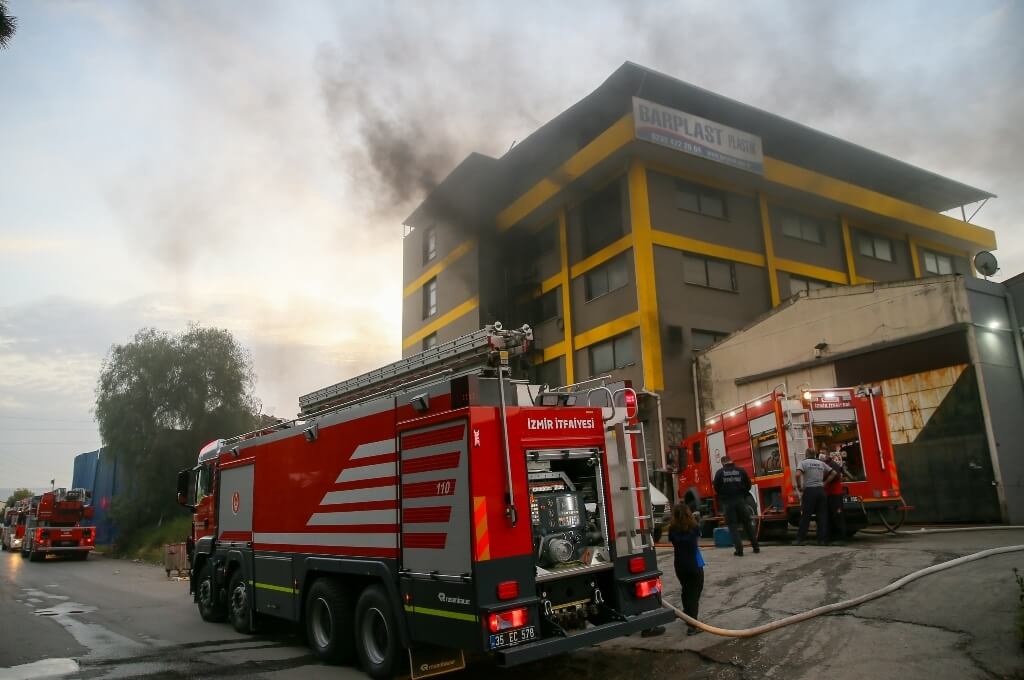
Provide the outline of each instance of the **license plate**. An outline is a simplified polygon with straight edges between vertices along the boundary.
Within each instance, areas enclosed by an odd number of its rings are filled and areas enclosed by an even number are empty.
[[[521,628],[490,635],[489,644],[491,650],[518,645],[536,639],[535,626],[526,626]]]
[[[862,498],[858,496],[846,496],[844,500],[845,500],[846,503],[860,503],[862,502]]]

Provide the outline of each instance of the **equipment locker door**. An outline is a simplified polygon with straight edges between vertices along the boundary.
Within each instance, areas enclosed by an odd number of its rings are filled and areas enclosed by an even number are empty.
[[[236,467],[222,468],[220,472],[220,492],[218,512],[218,539],[223,542],[252,542],[253,480],[253,465],[250,463]]]
[[[469,506],[467,420],[459,420],[402,433],[400,458],[402,567],[413,572],[460,576],[471,572],[470,533],[471,527]]]

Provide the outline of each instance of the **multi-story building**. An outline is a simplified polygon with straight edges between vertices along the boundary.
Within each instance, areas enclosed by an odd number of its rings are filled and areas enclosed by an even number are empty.
[[[972,275],[972,255],[996,247],[993,231],[941,213],[991,197],[985,192],[634,64],[624,63],[597,89],[497,159],[471,153],[407,218],[404,257],[403,356],[500,320],[508,324],[531,323],[537,336],[536,370],[543,382],[566,385],[607,373],[661,395],[665,431],[670,444],[697,427],[693,355],[804,290],[868,282],[901,280],[953,273]]]

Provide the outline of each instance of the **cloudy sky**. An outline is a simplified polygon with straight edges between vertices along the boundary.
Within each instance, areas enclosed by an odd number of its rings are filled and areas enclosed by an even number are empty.
[[[998,233],[1001,276],[1024,271],[1023,211],[1024,3],[1007,0],[964,2],[522,2],[509,4],[462,2],[118,2],[9,0],[20,27],[0,65],[0,486],[68,484],[73,456],[101,444],[92,414],[97,373],[110,344],[124,342],[141,326],[181,331],[189,321],[230,329],[252,351],[265,413],[293,415],[299,394],[395,359],[400,355],[401,222],[429,186],[472,149],[496,156],[593,89],[626,59],[634,61],[997,194],[974,220]]]

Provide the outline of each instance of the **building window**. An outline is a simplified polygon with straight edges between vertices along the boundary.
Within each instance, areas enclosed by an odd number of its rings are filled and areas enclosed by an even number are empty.
[[[676,205],[678,209],[721,219],[726,219],[726,203],[724,193],[707,187],[679,180],[676,180]]]
[[[422,347],[424,351],[434,348],[437,344],[437,332],[430,334],[423,338]]]
[[[792,275],[789,277],[790,283],[790,290],[791,296],[795,296],[802,292],[808,292],[825,288],[831,287],[830,283],[817,280],[798,277]]]
[[[433,227],[429,227],[424,234],[423,247],[423,263],[425,264],[434,259],[437,255],[437,230]]]
[[[533,251],[536,257],[542,257],[552,252],[559,253],[559,242],[558,223],[554,222],[541,229],[533,235]]]
[[[822,225],[815,219],[799,214],[786,212],[781,215],[781,226],[783,235],[789,237],[798,239],[818,244],[824,244]]]
[[[734,263],[684,254],[683,259],[684,279],[685,283],[730,291],[738,291]]]
[[[541,363],[535,366],[534,370],[537,384],[553,387],[561,386],[563,383],[561,365],[561,358],[557,358]]]
[[[923,255],[925,271],[938,275],[953,274],[953,268],[952,257],[927,251],[923,251]]]
[[[423,318],[425,319],[437,313],[437,281],[436,277],[427,282],[423,288]]]
[[[624,286],[628,283],[627,265],[625,256],[621,255],[600,266],[593,269],[585,274],[585,300],[589,301]]]
[[[562,287],[558,286],[544,294],[534,300],[533,324],[539,324],[557,317],[559,308],[558,301]]]
[[[618,240],[623,234],[621,197],[619,181],[613,182],[585,201],[582,207],[584,254],[588,256]]]
[[[633,340],[632,333],[628,332],[613,338],[592,345],[589,349],[591,369],[591,374],[595,376],[607,373],[615,369],[626,367],[634,363]]]
[[[699,352],[709,347],[719,341],[727,337],[728,333],[716,331],[691,329],[691,347],[694,352]]]
[[[889,239],[881,236],[868,235],[862,234],[859,238],[859,251],[861,255],[881,260],[892,262],[893,258],[891,243]]]

